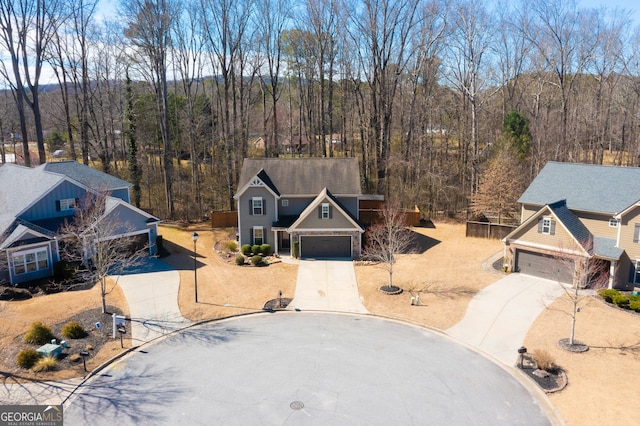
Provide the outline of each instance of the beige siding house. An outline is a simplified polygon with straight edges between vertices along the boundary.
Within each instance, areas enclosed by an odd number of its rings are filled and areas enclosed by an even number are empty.
[[[640,168],[606,166],[583,164],[548,162],[519,200],[521,207],[521,225],[503,239],[505,267],[512,271],[584,286],[605,283],[609,288],[630,289],[640,285],[640,188]]]

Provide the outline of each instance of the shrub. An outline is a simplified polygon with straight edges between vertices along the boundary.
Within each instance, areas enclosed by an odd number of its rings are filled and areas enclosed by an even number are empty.
[[[640,300],[631,300],[629,303],[629,309],[630,309],[636,312],[640,312]]]
[[[298,258],[299,256],[299,242],[293,242],[292,247],[292,254],[294,258]]]
[[[76,270],[75,266],[71,263],[67,261],[62,260],[53,264],[54,276],[54,281],[59,282],[72,279],[76,275]]]
[[[35,365],[33,365],[32,369],[34,372],[38,372],[51,371],[55,369],[57,365],[57,359],[51,356],[47,356],[41,358],[36,361]]]
[[[630,302],[629,297],[623,294],[618,294],[613,297],[613,303],[619,307],[625,309],[629,309],[629,304]]]
[[[260,251],[263,256],[269,256],[271,253],[271,246],[268,244],[262,244],[260,247]]]
[[[235,257],[235,261],[236,265],[241,266],[245,264],[245,257],[242,255],[238,255]]]
[[[261,246],[259,245],[254,245],[251,247],[251,251],[253,255],[260,255],[261,253]]]
[[[34,349],[25,349],[20,352],[17,356],[16,360],[19,367],[23,368],[28,369],[32,368],[40,358],[40,354]]]
[[[70,339],[79,339],[85,337],[87,334],[84,328],[76,321],[70,321],[63,326],[61,332],[64,337]]]
[[[620,295],[620,292],[614,289],[603,289],[599,291],[600,298],[601,296],[605,301],[609,303],[613,303],[613,298],[618,295]]]
[[[538,368],[550,372],[554,372],[557,368],[557,367],[553,358],[546,350],[536,350],[532,352],[532,357]]]
[[[260,266],[264,264],[264,260],[263,260],[262,256],[258,255],[254,255],[250,260],[253,266]]]
[[[23,339],[25,343],[29,343],[43,345],[50,342],[54,337],[51,329],[40,322],[33,322],[31,326],[30,330],[26,333]]]
[[[234,252],[236,251],[238,246],[236,241],[235,241],[230,240],[225,242],[225,249],[229,252]]]
[[[251,253],[252,248],[251,245],[247,244],[243,244],[241,248],[241,253],[246,256],[250,255]]]

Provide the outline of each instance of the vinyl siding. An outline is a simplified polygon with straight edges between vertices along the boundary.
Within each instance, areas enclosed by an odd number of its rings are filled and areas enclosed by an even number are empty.
[[[74,215],[74,210],[60,211],[56,211],[56,201],[63,199],[79,199],[81,204],[86,197],[86,191],[82,188],[66,181],[64,181],[43,197],[19,217],[29,221],[33,221],[59,217],[70,216]]]
[[[538,221],[536,220],[521,230],[521,232],[514,236],[512,239],[516,239],[522,242],[527,242],[539,245],[551,247],[562,248],[569,250],[574,249],[576,244],[574,240],[557,220],[553,219],[556,223],[555,230],[555,234],[553,235],[538,233]]]
[[[542,208],[542,206],[524,205],[522,205],[522,210],[521,223],[523,223],[528,219],[534,214]]]
[[[318,217],[318,210],[320,209],[321,203],[298,225],[297,230],[310,229],[353,229],[354,227],[352,223],[334,206],[330,204],[332,211],[332,217],[329,219],[322,219]],[[327,200],[322,202],[328,202]]]
[[[238,210],[240,217],[239,227],[240,237],[240,244],[252,244],[251,237],[251,231],[254,226],[262,226],[264,230],[264,235],[268,244],[273,244],[273,234],[271,230],[273,222],[276,222],[276,200],[272,193],[267,189],[263,187],[249,187],[241,196],[239,200]],[[254,197],[260,197],[264,199],[266,206],[266,215],[249,215],[249,201]]]
[[[278,208],[278,212],[280,216],[288,216],[299,215],[316,197],[289,197],[283,196],[278,202],[279,204]],[[282,203],[283,200],[288,200],[288,206],[283,206]]]
[[[609,221],[612,217],[608,215],[601,215],[589,213],[573,212],[593,235],[607,238],[616,239],[618,232],[618,228],[609,226]]]
[[[623,217],[619,226],[621,227],[619,244],[620,248],[624,249],[631,260],[631,261],[635,261],[635,259],[640,258],[640,243],[633,243],[635,225],[640,223],[640,207],[636,207]]]

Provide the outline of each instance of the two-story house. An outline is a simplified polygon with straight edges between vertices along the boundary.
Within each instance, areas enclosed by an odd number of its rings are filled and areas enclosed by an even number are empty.
[[[606,262],[609,288],[632,289],[640,284],[640,190],[640,168],[607,166],[584,164],[548,162],[518,201],[521,206],[521,224],[503,239],[505,246],[505,263],[510,270],[554,280],[586,286],[592,262]]]
[[[358,205],[361,194],[358,159],[352,158],[249,158],[244,160],[237,192],[234,197],[237,201],[239,237],[240,244],[270,244],[274,252],[289,251],[298,244],[300,257],[335,257],[358,258],[361,250],[361,238],[364,228],[358,219]]]
[[[60,260],[59,229],[65,221],[70,221],[84,202],[99,193],[108,194],[105,201],[105,210],[100,220],[118,224],[112,228],[117,234],[111,238],[135,236],[141,245],[148,246],[151,254],[155,254],[158,219],[130,204],[129,183],[74,161],[44,163],[34,169],[13,164],[0,165],[0,279],[15,284],[53,275],[53,264]]]

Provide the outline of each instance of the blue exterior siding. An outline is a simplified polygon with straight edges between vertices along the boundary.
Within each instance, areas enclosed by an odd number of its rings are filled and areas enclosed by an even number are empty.
[[[78,199],[82,203],[86,196],[86,191],[82,188],[63,180],[63,182],[43,197],[19,217],[29,221],[34,221],[59,217],[71,216],[75,213],[73,209],[64,211],[57,211],[56,202],[62,199]]]
[[[115,190],[109,194],[114,198],[118,198],[128,203],[132,203],[130,201],[130,195],[129,190],[128,188],[125,188],[121,189]]]
[[[53,264],[59,260],[59,255],[56,250],[56,245],[54,241],[50,241],[41,244],[22,247],[8,251],[7,254],[9,261],[9,271],[10,281],[13,285],[38,279],[48,277],[53,275]],[[15,274],[14,271],[13,255],[20,252],[36,250],[39,249],[46,249],[48,254],[47,263],[48,268],[41,269],[36,271],[19,274]]]

